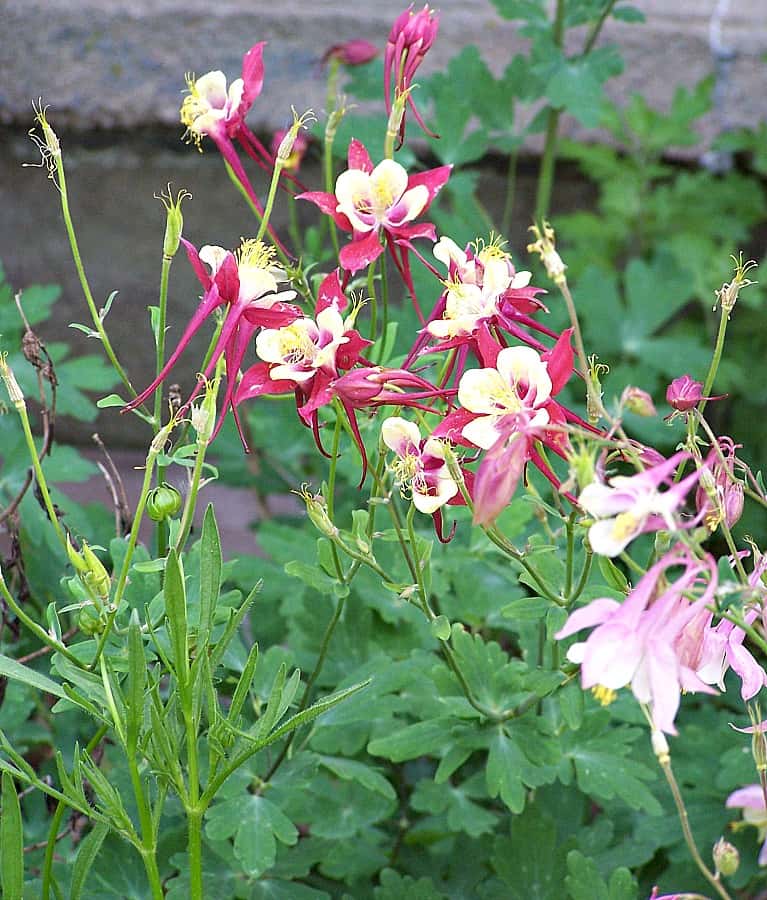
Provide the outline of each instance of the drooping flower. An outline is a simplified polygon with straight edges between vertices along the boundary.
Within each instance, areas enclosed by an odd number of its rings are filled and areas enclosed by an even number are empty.
[[[585,628],[596,626],[586,641],[570,645],[568,659],[581,665],[581,678],[583,689],[593,689],[600,701],[609,702],[615,691],[629,684],[638,702],[650,706],[654,728],[675,735],[674,721],[682,690],[715,693],[687,663],[677,648],[677,639],[689,622],[711,602],[717,585],[715,562],[709,558],[697,560],[683,546],[679,545],[668,553],[644,575],[622,603],[609,598],[600,598],[571,613],[565,625],[555,636],[559,641]],[[680,565],[684,571],[674,580],[669,572]],[[696,601],[689,600],[688,595],[700,591]]]
[[[409,176],[404,168],[393,160],[385,159],[375,167],[365,147],[358,140],[351,140],[348,153],[348,169],[338,176],[334,194],[323,192],[308,192],[298,195],[298,199],[307,199],[333,218],[339,228],[354,235],[352,242],[341,249],[340,258],[342,267],[353,274],[377,259],[384,250],[382,239],[386,240],[393,258],[410,291],[414,293],[405,254],[408,242],[418,238],[436,239],[435,227],[429,223],[416,223],[412,221],[426,211],[449,177],[452,166],[444,166]]]
[[[168,375],[194,335],[218,307],[227,306],[221,332],[203,374],[206,379],[210,377],[220,356],[225,353],[227,384],[219,426],[230,405],[238,422],[237,413],[232,403],[238,372],[254,334],[261,327],[278,327],[289,324],[302,315],[300,309],[288,303],[297,295],[291,290],[280,290],[279,283],[285,279],[285,272],[273,262],[274,249],[259,241],[244,240],[236,253],[211,245],[203,246],[199,252],[191,243],[182,239],[190,262],[204,290],[202,300],[174,350],[155,380],[124,409],[132,409],[144,402]],[[193,392],[186,405],[195,397],[201,388],[202,381]]]
[[[458,494],[458,486],[450,475],[445,459],[444,446],[440,440],[432,438],[422,439],[418,425],[400,417],[389,417],[383,421],[381,428],[382,438],[387,447],[397,455],[393,468],[395,478],[404,496],[411,500],[418,511],[431,515]]]
[[[713,532],[723,521],[727,528],[732,528],[741,517],[744,506],[744,491],[743,484],[735,478],[736,446],[730,437],[718,437],[717,446],[713,446],[708,456],[706,469],[701,472],[700,482],[695,497],[696,507],[705,525]]]
[[[758,858],[758,862],[761,867],[767,865],[767,809],[765,805],[764,793],[760,784],[752,784],[732,792],[728,797],[725,804],[727,808],[742,808],[744,823],[755,826],[758,831],[758,839],[763,842]]]
[[[396,18],[388,38],[384,56],[384,92],[387,114],[391,114],[393,103],[404,96],[417,122],[424,132],[433,138],[437,136],[427,128],[412,98],[413,77],[428,51],[435,41],[439,25],[439,17],[427,4],[417,13],[413,12],[413,3]],[[405,131],[405,118],[403,114],[399,127],[399,145],[403,143]],[[392,83],[394,87],[392,98]]]
[[[679,463],[690,456],[684,450],[669,458],[633,476],[613,476],[608,484],[596,481],[589,485],[581,492],[578,502],[588,514],[598,519],[589,529],[589,540],[593,550],[600,555],[611,557],[619,555],[632,540],[642,533],[664,529],[675,531],[684,527],[674,514],[699,476],[699,472],[695,471],[674,485],[673,477]],[[658,490],[662,484],[670,485],[665,492]]]
[[[345,42],[333,45],[326,50],[321,61],[323,65],[332,60],[336,60],[346,66],[354,66],[363,65],[375,58],[379,53],[379,49],[369,41],[362,39],[352,39]]]
[[[667,388],[666,399],[670,406],[677,412],[686,412],[697,406],[703,400],[707,401],[722,399],[723,395],[704,397],[703,393],[704,383],[694,380],[688,373],[673,380]]]

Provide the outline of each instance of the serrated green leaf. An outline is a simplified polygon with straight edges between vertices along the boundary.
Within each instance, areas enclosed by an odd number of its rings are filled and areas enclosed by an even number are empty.
[[[504,881],[507,889],[505,896],[510,900],[562,900],[562,889],[565,873],[564,850],[556,844],[556,826],[553,820],[531,805],[521,817],[512,819],[512,838],[496,838],[491,860],[495,870]]]
[[[396,792],[387,779],[378,771],[365,763],[340,757],[320,756],[319,761],[322,766],[344,780],[354,780],[370,791],[392,800],[396,799]]]
[[[442,748],[449,734],[452,720],[437,719],[428,721],[414,723],[383,737],[372,740],[368,745],[367,750],[370,754],[387,758],[394,762],[401,762],[405,760],[435,753]]]

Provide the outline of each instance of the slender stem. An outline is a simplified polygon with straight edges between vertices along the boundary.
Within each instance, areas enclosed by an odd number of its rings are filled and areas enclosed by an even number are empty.
[[[714,351],[707,375],[704,383],[703,396],[697,407],[698,414],[702,414],[704,410],[709,396],[714,384],[723,353],[727,328],[729,321],[729,313],[722,304],[720,312],[720,318],[715,345]],[[697,420],[692,425],[692,435],[695,435],[697,427]]]
[[[540,225],[548,216],[552,192],[558,139],[558,130],[561,110],[552,107],[548,109],[546,133],[544,148],[539,171],[536,198],[535,218]],[[560,49],[563,43],[565,4],[564,0],[557,0],[554,20],[552,28],[552,38],[555,45]]]
[[[262,240],[266,232],[273,209],[275,198],[283,168],[285,164],[278,158],[275,163],[273,171],[266,203],[258,232],[256,238],[257,241]]]
[[[329,60],[328,72],[326,110],[328,117],[328,123],[325,130],[323,149],[323,160],[324,188],[327,193],[334,194],[335,180],[333,157],[333,148],[339,116],[337,97],[337,84],[340,65],[339,60],[333,57]],[[324,218],[326,219],[335,255],[337,258],[339,253],[339,244],[336,224],[331,215]]]
[[[164,895],[156,855],[156,837],[153,820],[138,768],[135,755],[127,752],[129,748],[125,747],[130,778],[138,811],[141,833],[141,844],[139,850],[150,884],[153,900],[162,900]]]
[[[389,321],[389,288],[387,275],[386,256],[386,252],[380,256],[381,287],[382,293],[383,319],[382,324],[382,338],[381,351],[378,357],[378,362],[383,362],[384,343],[387,333]]]
[[[245,188],[240,182],[235,173],[228,162],[224,161],[225,168],[232,183],[244,199],[248,206],[260,223],[260,228],[263,224],[264,216],[253,201]],[[290,261],[286,253],[276,240],[273,243],[278,256],[285,267],[290,266]]]
[[[573,593],[568,599],[571,603],[578,599],[587,584],[590,573],[593,560],[593,552],[588,544],[586,547],[586,557],[580,577]]]
[[[570,598],[572,588],[573,576],[574,552],[574,530],[576,513],[574,509],[570,514],[565,524],[566,530],[566,561],[565,580],[563,596]]]
[[[608,0],[599,17],[592,27],[584,44],[582,56],[587,56],[593,48],[600,34],[606,20],[610,14],[617,0]]]
[[[156,341],[156,375],[158,377],[164,365],[167,310],[167,300],[170,268],[173,260],[172,256],[164,254],[162,260]],[[160,558],[166,556],[168,529],[167,521],[163,520],[157,524],[157,553]],[[154,395],[154,418],[158,428],[161,426],[162,416],[163,391],[161,385]],[[157,484],[161,485],[165,478],[165,466],[157,465]]]
[[[501,221],[501,234],[506,236],[510,231],[516,191],[516,182],[518,159],[518,150],[515,149],[509,154],[506,178],[506,189],[504,205]]]
[[[53,876],[52,868],[56,844],[54,837],[58,834],[62,817],[67,805],[63,800],[59,800],[53,815],[49,832],[49,837],[46,848],[42,871],[41,900],[49,900]],[[85,748],[85,754],[91,755],[108,731],[108,725],[102,725],[97,731]]]
[[[88,668],[94,670],[99,661],[114,624],[127,583],[128,574],[136,546],[147,497],[151,488],[155,461],[172,427],[172,423],[168,423],[158,434],[153,441],[146,458],[144,477],[128,542],[125,555],[111,603],[111,609],[103,631],[100,636],[95,655]]]
[[[208,445],[207,441],[198,441],[197,450],[191,483],[187,496],[177,540],[175,545],[176,551],[180,553],[190,533],[193,521],[205,457]]]
[[[19,415],[29,455],[31,459],[38,487],[50,521],[62,546],[66,549],[66,539],[55,511],[32,433],[25,402],[23,398],[13,403]]]
[[[133,398],[138,394],[133,387],[131,382],[118,360],[104,327],[102,319],[96,306],[84,268],[70,212],[63,160],[60,154],[56,163],[62,211],[71,251],[82,290],[95,328],[103,345],[106,354],[115,371]],[[148,409],[142,405],[142,411],[149,415]]]
[[[60,642],[51,636],[45,629],[32,619],[16,601],[7,586],[1,571],[0,572],[0,592],[5,602],[17,618],[41,641],[53,650],[59,653],[78,668],[83,668],[83,663]]]
[[[723,900],[732,900],[730,895],[720,882],[718,878],[710,871],[701,857],[697,847],[690,827],[688,814],[671,766],[670,759],[666,756],[658,759],[670,788],[679,817],[685,841],[691,856],[700,872]]]
[[[368,297],[371,308],[371,315],[369,339],[375,343],[377,335],[377,298],[375,286],[375,270],[377,261],[372,261],[368,267],[367,280],[367,287]]]

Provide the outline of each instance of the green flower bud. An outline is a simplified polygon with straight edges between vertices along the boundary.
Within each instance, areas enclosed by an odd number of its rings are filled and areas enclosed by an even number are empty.
[[[161,193],[157,198],[161,200],[166,210],[166,226],[163,245],[163,253],[166,258],[172,258],[178,249],[183,229],[183,216],[181,210],[181,205],[184,199],[191,198],[191,194],[183,188],[174,199],[169,183],[166,193]]]
[[[104,624],[99,614],[94,605],[88,604],[81,609],[78,618],[78,628],[85,634],[91,636],[101,633],[104,628]]]
[[[324,498],[321,494],[312,494],[305,484],[300,491],[294,492],[305,502],[308,516],[317,529],[324,535],[332,540],[336,540],[339,535],[339,531],[328,515],[326,502]]]
[[[161,522],[176,515],[181,507],[182,499],[180,492],[170,484],[164,483],[148,493],[146,504],[146,512],[154,522]]]
[[[83,540],[81,552],[75,551],[67,535],[67,554],[69,559],[76,571],[80,580],[92,597],[105,602],[109,597],[111,585],[111,576],[88,544]]]
[[[713,859],[716,871],[724,877],[729,877],[735,874],[739,867],[740,861],[739,852],[735,846],[728,842],[724,838],[720,838],[715,844],[712,851]]]

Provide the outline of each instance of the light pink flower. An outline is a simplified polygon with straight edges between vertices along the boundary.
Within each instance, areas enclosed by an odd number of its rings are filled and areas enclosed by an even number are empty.
[[[763,843],[758,858],[759,865],[763,866],[767,865],[767,813],[763,792],[760,784],[753,784],[737,790],[730,794],[726,801],[726,808],[741,808],[743,812],[743,820],[747,823],[755,826],[758,831],[758,837]]]
[[[596,481],[584,488],[578,502],[589,515],[598,519],[589,529],[589,540],[594,551],[601,555],[612,557],[619,555],[632,540],[640,534],[661,529],[676,531],[683,527],[674,514],[699,476],[697,470],[674,485],[673,477],[679,463],[690,456],[684,450],[634,476],[613,476],[607,484]],[[663,493],[659,489],[664,484],[669,486]]]
[[[600,699],[609,701],[614,691],[628,685],[639,702],[650,707],[654,728],[675,735],[674,719],[678,709],[682,690],[715,693],[679,656],[676,640],[687,624],[712,600],[716,586],[716,569],[712,561],[697,561],[679,544],[650,569],[621,604],[609,598],[600,598],[571,613],[565,625],[555,636],[558,641],[588,627],[596,626],[586,641],[572,644],[567,653],[568,659],[581,665],[581,679],[583,688],[595,688]],[[684,566],[682,574],[674,580],[670,580],[669,569]],[[691,603],[685,595],[695,591],[701,592],[697,600]]]

